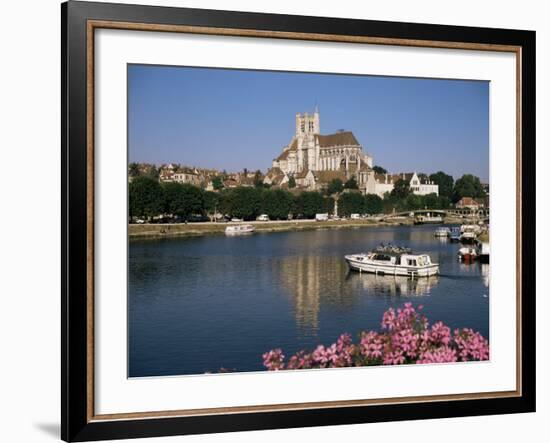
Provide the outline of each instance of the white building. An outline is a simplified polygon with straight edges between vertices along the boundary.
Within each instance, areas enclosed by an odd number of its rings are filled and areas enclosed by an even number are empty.
[[[324,182],[325,175],[336,175],[345,181],[354,175],[359,185],[365,185],[367,177],[367,173],[371,170],[373,161],[371,156],[363,152],[363,149],[351,131],[341,131],[327,135],[320,135],[320,117],[319,112],[316,108],[313,114],[296,114],[296,125],[295,134],[289,144],[283,148],[283,152],[272,162],[272,169],[278,173],[279,171],[286,176],[294,176],[298,186],[315,187],[316,182]],[[333,174],[322,174],[331,170]],[[279,174],[272,174],[268,172],[267,176]]]
[[[401,179],[408,182],[412,192],[417,195],[425,195],[434,193],[439,196],[438,185],[428,179],[421,180],[416,172],[412,173],[404,173],[391,175],[389,174],[377,174],[372,171],[368,174],[364,189],[365,194],[375,194],[383,198],[385,193],[392,191],[396,182]]]

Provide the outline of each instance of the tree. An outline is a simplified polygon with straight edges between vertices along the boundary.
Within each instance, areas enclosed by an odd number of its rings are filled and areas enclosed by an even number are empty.
[[[333,197],[331,196],[327,196],[323,197],[323,202],[322,213],[334,214],[335,201]]]
[[[350,193],[345,193],[339,198],[338,202],[339,212],[341,215],[348,216],[354,213],[362,214],[364,207],[364,198],[361,193],[357,192],[348,192]]]
[[[263,179],[262,174],[260,170],[258,170],[255,172],[254,179],[254,186],[257,187],[263,187],[264,183],[263,184]]]
[[[344,188],[347,189],[358,189],[358,185],[354,175],[349,178],[344,185]]]
[[[306,218],[314,218],[317,213],[322,213],[324,209],[324,203],[322,194],[314,191],[304,192],[299,195],[296,200],[296,207],[297,213],[301,215]]]
[[[363,209],[364,213],[370,214],[372,215],[381,213],[383,209],[383,203],[382,198],[375,194],[367,194],[364,199],[364,207]]]
[[[203,195],[203,199],[204,205],[203,203],[205,213],[212,219],[216,214],[218,212],[218,208],[220,197],[218,193],[210,191],[204,191]]]
[[[377,174],[386,174],[387,172],[387,170],[380,166],[376,165],[371,169]]]
[[[220,176],[217,176],[212,179],[212,184],[213,188],[217,191],[221,190],[224,186],[222,180]]]
[[[422,196],[411,193],[406,197],[404,204],[405,209],[408,210],[413,210],[422,209],[424,205],[424,200]]]
[[[289,179],[288,183],[288,187],[291,189],[296,187],[296,182],[294,177],[292,175]]]
[[[238,188],[231,189],[228,196],[229,202],[229,212],[231,216],[248,220],[253,220],[260,214],[262,201],[262,194],[263,190],[259,188],[241,187],[236,187]]]
[[[138,163],[133,162],[129,164],[129,169],[128,171],[129,177],[134,178],[140,175],[140,168]]]
[[[147,175],[152,178],[156,180],[158,180],[160,175],[160,171],[159,170],[155,165],[151,165],[147,172]]]
[[[442,209],[441,207],[441,203],[440,199],[437,194],[433,193],[431,193],[424,196],[424,206],[428,209]]]
[[[191,215],[204,212],[204,204],[203,193],[201,189],[190,184],[182,184],[174,182],[169,182],[164,184],[165,202],[165,206],[166,212],[179,216],[187,220]]]
[[[482,198],[486,196],[485,192],[479,178],[471,174],[466,174],[459,178],[456,182],[454,187],[453,198],[454,203],[458,201],[463,197]]]
[[[130,216],[135,217],[152,217],[161,214],[164,208],[164,191],[158,181],[150,177],[144,176],[138,176],[129,185],[129,208]]]
[[[393,190],[391,192],[391,196],[396,198],[399,199],[405,199],[411,192],[409,182],[403,179],[400,179],[395,182]]]
[[[292,211],[294,200],[292,194],[287,191],[279,189],[274,190],[268,190],[263,193],[263,211],[268,215],[270,219],[286,220]]]
[[[327,189],[327,193],[330,195],[342,192],[344,188],[344,186],[342,180],[335,178],[329,184]]]
[[[439,189],[439,195],[444,196],[450,198],[452,197],[453,193],[454,180],[452,176],[440,171],[437,172],[429,176],[429,180],[433,182],[438,185]]]

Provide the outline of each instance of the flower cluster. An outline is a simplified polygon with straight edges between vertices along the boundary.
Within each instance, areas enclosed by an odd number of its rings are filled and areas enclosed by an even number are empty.
[[[323,368],[380,365],[443,363],[462,361],[474,361],[489,360],[489,342],[480,334],[470,329],[456,329],[453,334],[450,328],[440,321],[430,326],[426,317],[420,313],[422,306],[414,308],[411,303],[407,303],[401,308],[396,309],[390,308],[382,315],[381,332],[365,331],[360,334],[359,341],[356,345],[349,334],[342,334],[336,342],[327,347],[320,345],[311,352],[301,351],[291,356],[287,363],[281,349],[275,349],[263,354],[264,366],[269,370]]]

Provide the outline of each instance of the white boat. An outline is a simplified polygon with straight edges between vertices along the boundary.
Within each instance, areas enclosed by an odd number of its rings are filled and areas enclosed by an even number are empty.
[[[477,237],[477,235],[475,232],[471,231],[464,231],[460,236],[460,242],[465,243],[474,243]]]
[[[346,255],[345,259],[351,270],[372,273],[379,275],[389,275],[415,277],[427,277],[439,274],[439,264],[431,262],[430,256],[426,254],[413,254],[409,248],[404,248],[393,246],[381,246],[368,253],[363,253]]]
[[[448,237],[450,234],[450,229],[447,227],[438,227],[434,232],[434,236],[437,237]]]
[[[249,224],[240,224],[238,225],[234,225],[226,227],[225,232],[226,235],[238,235],[251,234],[253,233],[255,229],[253,225]]]

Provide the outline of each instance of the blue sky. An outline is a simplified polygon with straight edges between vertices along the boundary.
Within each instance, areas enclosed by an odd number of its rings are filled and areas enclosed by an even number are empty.
[[[148,162],[158,164],[171,162],[230,171],[268,169],[295,132],[295,113],[312,112],[316,104],[319,108],[321,133],[328,134],[340,129],[351,130],[367,152],[374,156],[374,164],[383,166],[391,172],[433,172],[442,170],[457,178],[471,172],[487,182],[489,173],[489,82],[474,81],[278,72],[136,65],[130,65],[128,69],[129,161]]]

